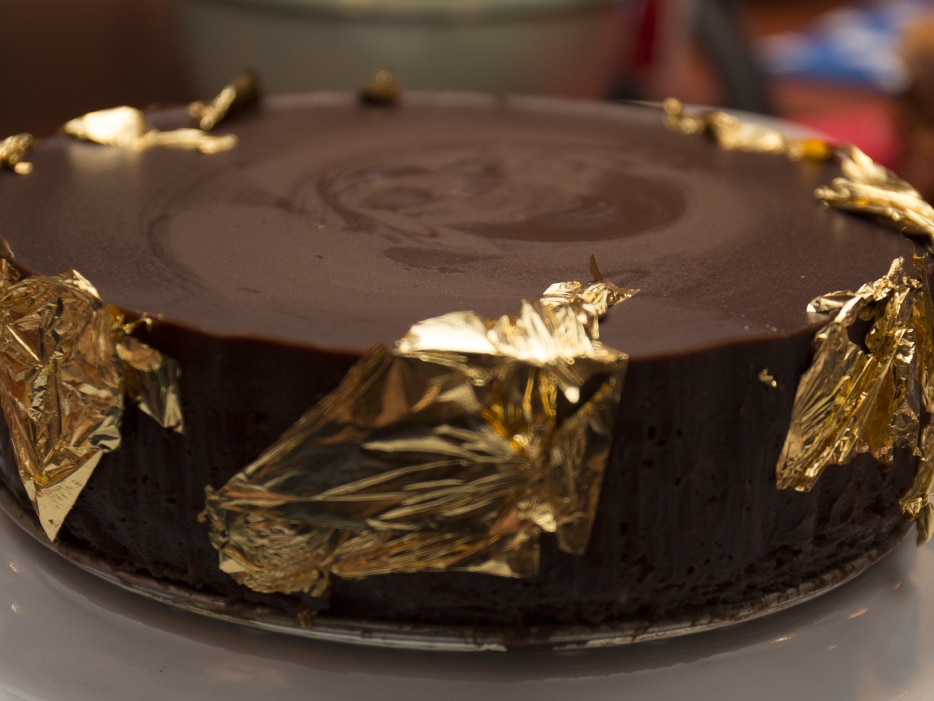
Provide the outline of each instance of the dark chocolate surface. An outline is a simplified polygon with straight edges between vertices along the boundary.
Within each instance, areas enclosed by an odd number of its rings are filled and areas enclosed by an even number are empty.
[[[635,356],[685,352],[727,341],[793,333],[810,323],[804,308],[813,297],[879,278],[895,256],[909,254],[911,245],[895,233],[820,205],[811,193],[834,176],[834,168],[789,162],[777,156],[722,151],[700,138],[667,133],[657,110],[523,98],[409,95],[393,110],[360,107],[350,96],[324,95],[273,99],[228,126],[241,138],[235,151],[214,155],[159,149],[136,153],[58,138],[38,147],[31,176],[0,176],[0,234],[22,266],[49,275],[73,267],[94,282],[105,301],[221,335],[264,337],[356,352],[373,342],[393,343],[414,321],[467,307],[492,316],[517,311],[519,298],[537,298],[551,282],[589,277],[588,260],[593,253],[608,280],[643,291],[608,317],[602,328],[604,341]],[[167,112],[157,118],[165,127],[186,124],[183,114]]]

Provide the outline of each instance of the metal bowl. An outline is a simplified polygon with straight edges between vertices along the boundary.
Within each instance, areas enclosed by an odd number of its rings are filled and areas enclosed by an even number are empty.
[[[267,91],[274,92],[359,88],[379,67],[393,70],[405,88],[460,89],[555,94],[580,97],[605,97],[621,63],[628,37],[626,1],[603,0],[175,0],[180,37],[192,87],[200,94],[212,94],[240,69],[251,68],[258,72]]]

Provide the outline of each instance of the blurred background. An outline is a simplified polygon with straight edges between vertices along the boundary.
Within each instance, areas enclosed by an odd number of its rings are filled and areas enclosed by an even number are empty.
[[[836,139],[853,142],[924,189],[929,199],[934,193],[934,3],[930,0],[883,0],[860,2],[833,0],[131,0],[0,0],[0,138],[23,130],[44,137],[69,118],[91,110],[125,104],[143,107],[212,97],[240,68],[256,68],[267,92],[359,87],[378,66],[393,68],[404,88],[452,88],[543,93],[590,99],[658,99],[670,95],[695,104],[716,105],[775,115],[816,128]]]

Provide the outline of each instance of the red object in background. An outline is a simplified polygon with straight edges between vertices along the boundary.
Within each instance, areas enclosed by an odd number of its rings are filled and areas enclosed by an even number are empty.
[[[635,40],[633,44],[634,48],[631,63],[632,68],[637,71],[642,71],[652,66],[656,59],[661,12],[661,0],[645,0],[638,9],[639,16],[635,24]]]
[[[883,100],[868,100],[864,103],[848,104],[844,106],[804,115],[797,115],[793,118],[795,122],[811,128],[837,142],[854,144],[876,161],[892,169],[897,169],[900,148],[894,128],[891,104]]]

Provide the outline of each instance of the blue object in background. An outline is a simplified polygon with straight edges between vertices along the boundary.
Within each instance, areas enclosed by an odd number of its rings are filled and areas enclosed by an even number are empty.
[[[930,0],[889,0],[870,4],[847,6],[828,12],[803,30],[766,37],[757,42],[756,49],[763,70],[771,77],[788,77],[821,80],[874,89],[888,93],[896,93],[906,86],[908,75],[899,54],[900,39],[904,29],[914,20],[934,9]]]

